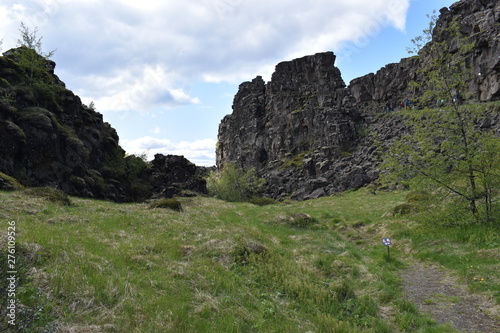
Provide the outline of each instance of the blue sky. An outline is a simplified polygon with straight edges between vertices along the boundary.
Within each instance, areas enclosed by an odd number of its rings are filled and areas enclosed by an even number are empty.
[[[438,0],[221,0],[3,0],[0,6],[0,38],[3,42],[2,51],[16,46],[21,21],[42,35],[44,51],[56,50],[52,59],[57,62],[56,73],[86,104],[94,102],[96,108],[118,132],[121,146],[130,154],[148,154],[150,159],[157,153],[182,155],[198,165],[213,165],[215,161],[215,147],[219,122],[224,116],[232,112],[231,105],[239,84],[261,74],[268,81],[277,63],[320,52],[332,51],[338,56],[335,65],[339,68],[346,84],[354,78],[376,71],[385,65],[407,56],[406,48],[414,37],[421,34],[428,24],[427,14],[451,5],[454,1]]]

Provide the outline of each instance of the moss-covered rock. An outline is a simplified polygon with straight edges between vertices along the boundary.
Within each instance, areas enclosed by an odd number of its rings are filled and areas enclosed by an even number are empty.
[[[0,190],[3,190],[10,191],[22,189],[23,187],[16,179],[5,174],[0,172]]]
[[[30,188],[25,190],[25,193],[32,196],[42,198],[46,200],[68,206],[70,206],[72,203],[68,195],[63,191],[56,188],[50,187],[40,187],[36,188]]]

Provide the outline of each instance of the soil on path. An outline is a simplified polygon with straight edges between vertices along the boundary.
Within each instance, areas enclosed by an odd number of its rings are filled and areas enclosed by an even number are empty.
[[[404,292],[407,299],[416,305],[420,312],[424,313],[428,313],[440,324],[445,324],[449,323],[453,328],[463,332],[473,332],[500,333],[500,322],[498,308],[492,301],[480,295],[471,293],[467,291],[466,287],[458,283],[456,278],[452,276],[442,267],[435,264],[430,264],[418,262],[413,262],[402,273]]]

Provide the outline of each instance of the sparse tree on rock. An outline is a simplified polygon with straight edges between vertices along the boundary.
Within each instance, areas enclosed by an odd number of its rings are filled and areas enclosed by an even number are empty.
[[[42,37],[37,37],[38,29],[30,30],[22,21],[20,30],[21,34],[21,39],[18,39],[18,46],[20,46],[20,50],[18,53],[18,60],[20,65],[26,72],[29,79],[30,85],[32,85],[37,77],[47,71],[47,61],[52,57],[56,50],[51,51],[48,53],[44,53],[42,49]]]
[[[411,41],[412,45],[406,48],[409,54],[416,55],[420,52],[420,50],[432,40],[432,34],[433,30],[436,25],[437,17],[435,9],[432,15],[426,14],[429,19],[429,24],[428,28],[423,30],[423,34],[415,37]]]
[[[447,101],[447,107],[436,109],[430,109],[407,115],[408,126],[412,128],[412,132],[404,136],[391,147],[384,157],[382,168],[386,180],[418,179],[429,191],[446,196],[448,202],[455,202],[455,217],[467,218],[468,222],[494,221],[498,219],[494,211],[494,199],[500,187],[500,140],[490,131],[480,128],[479,123],[487,117],[489,113],[498,112],[498,103],[491,111],[483,105],[468,105],[463,103],[461,95],[465,90],[467,81],[472,74],[466,56],[474,46],[468,37],[460,35],[458,23],[455,21],[447,27],[435,27],[442,30],[437,36],[443,36],[442,40],[434,40],[423,48],[419,53],[423,66],[420,72],[426,80],[419,85],[421,93],[421,100],[428,105],[432,100],[443,99]]]

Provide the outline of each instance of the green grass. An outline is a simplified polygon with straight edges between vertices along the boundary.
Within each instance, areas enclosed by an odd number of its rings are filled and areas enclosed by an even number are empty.
[[[405,201],[406,192],[391,192],[372,195],[363,189],[335,196],[300,202],[259,206],[248,203],[229,203],[211,198],[179,198],[183,211],[152,209],[147,204],[120,204],[71,197],[71,206],[31,196],[26,192],[0,192],[0,215],[2,235],[7,232],[7,221],[16,221],[16,240],[20,251],[18,260],[29,264],[24,277],[25,298],[36,299],[42,310],[31,326],[31,332],[43,332],[43,327],[57,327],[63,331],[91,332],[92,324],[107,332],[424,332],[452,332],[448,327],[435,324],[428,316],[420,314],[413,305],[403,300],[399,272],[408,256],[435,260],[460,274],[471,289],[491,295],[499,293],[498,229],[424,229],[408,215],[398,216],[391,214],[393,208]],[[306,213],[313,221],[296,227],[289,218]],[[392,238],[391,261],[386,261],[386,249],[381,242],[382,237]]]

